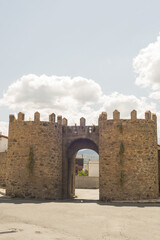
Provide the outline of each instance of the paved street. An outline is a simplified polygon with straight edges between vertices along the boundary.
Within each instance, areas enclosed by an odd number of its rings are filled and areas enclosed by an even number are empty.
[[[92,239],[97,240],[143,240],[160,240],[160,203],[104,203],[96,200],[98,197],[98,190],[82,190],[80,189],[76,191],[77,198],[71,201],[41,201],[17,199],[11,199],[1,195],[0,200],[0,240],[42,240],[88,240]]]

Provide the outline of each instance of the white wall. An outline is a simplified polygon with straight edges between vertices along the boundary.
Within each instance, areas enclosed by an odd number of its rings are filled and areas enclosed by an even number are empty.
[[[99,177],[99,160],[90,160],[89,163],[88,176]]]
[[[0,152],[5,152],[8,148],[8,139],[4,137],[0,137]]]

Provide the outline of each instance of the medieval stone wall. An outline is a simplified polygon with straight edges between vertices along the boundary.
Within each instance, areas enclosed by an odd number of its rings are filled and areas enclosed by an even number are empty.
[[[80,120],[80,126],[67,126],[67,121],[63,121],[63,170],[62,168],[63,176],[63,198],[72,197],[75,195],[75,158],[78,151],[86,148],[91,149],[97,152],[98,153],[99,130],[98,126],[86,126],[86,122],[85,118],[82,117]]]
[[[160,149],[158,149],[158,163],[159,175],[158,173],[159,177],[159,192],[160,190]]]
[[[44,122],[40,121],[40,117],[39,113],[35,113],[35,117],[34,121],[24,121],[24,114],[20,113],[19,112],[17,121],[14,116],[10,114],[9,133],[8,153],[7,172],[7,195],[22,197],[33,197],[47,199],[58,199],[62,197],[62,119],[59,115],[57,124],[55,121],[55,114],[50,115],[50,122]]]
[[[100,200],[117,200],[157,198],[158,196],[158,167],[157,144],[157,135],[156,116],[152,114],[152,120],[150,112],[146,112],[145,119],[137,119],[136,111],[132,111],[130,120],[121,120],[119,111],[115,111],[113,115],[113,120],[107,120],[107,113],[101,113],[99,120],[99,146],[100,168]]]
[[[6,176],[6,186],[7,194],[13,196],[26,197],[30,198],[33,197],[45,199],[60,199],[74,196],[75,184],[75,157],[78,150],[88,148],[96,151],[99,155],[99,161],[100,175],[99,180],[100,200],[127,200],[157,198],[159,194],[158,173],[157,136],[157,124],[156,115],[146,112],[145,119],[137,119],[137,112],[132,110],[131,119],[120,119],[120,114],[116,109],[113,114],[113,120],[107,120],[107,113],[102,113],[99,118],[99,126],[86,126],[84,117],[80,119],[80,126],[67,126],[67,119],[58,116],[55,123],[55,115],[51,114],[49,118],[49,122],[40,121],[40,114],[37,112],[34,117],[34,121],[25,121],[23,112],[18,114],[18,120],[14,116],[10,114],[8,151],[7,155]]]
[[[5,187],[6,183],[6,168],[7,156],[7,152],[0,152],[0,187]]]

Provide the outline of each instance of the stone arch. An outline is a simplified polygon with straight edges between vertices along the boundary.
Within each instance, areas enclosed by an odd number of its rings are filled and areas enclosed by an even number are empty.
[[[98,145],[92,140],[87,138],[79,138],[77,139],[72,141],[69,146],[67,150],[67,153],[69,157],[70,157],[79,151],[79,150],[87,148],[93,150],[98,153],[99,153]]]
[[[93,140],[86,138],[79,138],[74,140],[70,143],[70,144],[67,150],[68,169],[68,184],[67,188],[68,190],[68,197],[71,198],[75,195],[75,170],[74,172],[75,164],[75,158],[78,151],[82,149],[89,149],[93,150],[99,154],[99,149],[97,143],[96,144]]]

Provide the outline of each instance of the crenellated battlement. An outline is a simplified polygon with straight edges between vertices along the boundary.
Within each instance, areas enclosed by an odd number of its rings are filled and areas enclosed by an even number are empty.
[[[19,112],[18,115],[17,120],[16,118],[13,114],[9,115],[9,121],[10,123],[15,122],[35,122],[39,123],[41,122],[45,123],[43,122],[50,123],[48,122],[52,123],[56,123],[60,125],[67,125],[67,119],[65,118],[62,119],[62,116],[60,115],[57,116],[57,122],[56,119],[56,115],[53,113],[49,115],[49,121],[41,121],[40,118],[40,114],[39,112],[35,112],[34,115],[34,120],[32,121],[33,120],[26,121],[25,118],[25,114],[21,112]]]
[[[90,126],[86,125],[86,119],[82,116],[78,125],[68,125],[68,120],[60,115],[57,116],[53,113],[49,114],[49,121],[41,121],[41,117],[39,112],[35,112],[33,120],[25,121],[25,113],[19,112],[17,118],[13,115],[9,115],[9,131],[7,161],[7,175],[6,179],[7,185],[7,194],[13,196],[31,197],[53,199],[58,199],[70,197],[74,196],[74,177],[75,171],[74,158],[79,150],[84,149],[91,149],[95,151],[99,154],[100,170],[99,184],[100,190],[100,200],[125,200],[158,198],[158,166],[157,143],[157,119],[156,114],[146,111],[143,119],[137,118],[137,111],[133,110],[130,114],[130,119],[121,119],[119,110],[114,110],[112,119],[107,119],[107,112],[102,112],[98,119],[98,124]]]
[[[133,121],[140,120],[144,120],[157,122],[157,118],[156,114],[149,112],[151,111],[146,111],[144,117],[144,119],[138,119],[137,116],[137,112],[138,111],[134,110],[130,113],[130,119],[121,119],[120,116],[120,112],[117,110],[116,109],[113,113],[113,119],[108,119],[107,116],[107,112],[102,112],[99,116],[99,124],[101,121],[116,120],[114,121],[125,120],[129,120]],[[35,112],[34,115],[34,120],[32,121],[30,120],[25,122],[46,122],[56,123],[63,126],[68,126],[68,121],[66,118],[62,118],[61,114],[57,116],[57,122],[56,119],[56,115],[53,113],[49,115],[49,121],[41,121],[40,118],[40,114],[39,112]],[[93,128],[94,130],[96,126],[86,126],[86,119],[83,117],[81,117],[80,120],[80,125],[70,126],[72,130],[72,132],[76,132],[76,129],[80,129],[84,131],[84,128],[90,129],[89,132],[93,131]],[[21,112],[18,113],[18,117],[17,120],[13,114],[12,113],[9,117],[9,122],[13,122],[17,121],[20,122],[25,121],[25,114]]]
[[[103,121],[112,120],[130,120],[134,121],[139,120],[145,120],[149,121],[151,120],[155,122],[157,122],[157,119],[156,114],[149,112],[151,111],[146,111],[145,114],[145,118],[143,119],[138,119],[137,116],[137,112],[138,111],[134,110],[130,113],[131,118],[129,119],[120,119],[120,112],[117,110],[116,109],[113,113],[113,119],[107,119],[107,114],[106,112],[102,112],[99,117],[99,122]]]

